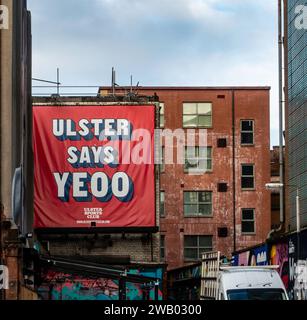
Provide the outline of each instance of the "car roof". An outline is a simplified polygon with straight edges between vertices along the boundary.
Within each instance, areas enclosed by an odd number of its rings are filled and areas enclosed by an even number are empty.
[[[283,284],[277,271],[272,269],[250,268],[236,268],[232,269],[230,268],[226,270],[222,270],[221,276],[225,290],[234,289],[259,289],[280,288],[284,289]]]

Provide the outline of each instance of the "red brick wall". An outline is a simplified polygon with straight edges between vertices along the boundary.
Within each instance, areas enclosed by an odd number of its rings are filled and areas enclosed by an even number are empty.
[[[233,189],[232,156],[233,152],[232,143],[232,90],[204,90],[200,89],[194,90],[147,90],[141,89],[140,93],[151,94],[155,92],[160,97],[160,101],[165,103],[165,128],[173,129],[182,128],[182,102],[213,102],[213,128],[208,130],[208,145],[213,147],[213,173],[205,173],[200,176],[193,176],[185,174],[182,165],[166,165],[165,172],[161,174],[161,190],[165,190],[165,207],[166,217],[161,219],[161,234],[165,234],[165,248],[166,259],[169,269],[185,265],[183,254],[184,248],[184,235],[212,235],[214,250],[218,249],[224,254],[230,256],[233,249]],[[269,107],[269,89],[259,89],[257,90],[234,90],[235,114],[235,136],[236,204],[236,250],[241,249],[264,241],[270,229],[270,193],[265,190],[265,183],[270,182]],[[213,218],[185,218],[183,214],[183,190],[213,190]],[[240,119],[255,119],[255,144],[251,147],[240,147]],[[255,180],[256,186],[255,191],[241,191],[241,163],[255,163]],[[241,208],[255,208],[256,220],[256,230],[255,235],[241,235]],[[217,227],[228,227],[229,234],[227,238],[217,238]],[[228,192],[224,193],[217,192],[217,182],[228,182]],[[227,138],[227,148],[217,148],[217,138]],[[224,95],[226,98],[218,98],[218,95]]]
[[[213,146],[213,171],[199,176],[193,176],[184,173],[183,165],[177,164],[165,165],[165,172],[161,174],[161,190],[165,191],[165,209],[166,217],[160,220],[160,233],[165,236],[165,252],[166,260],[169,270],[187,264],[184,260],[184,235],[213,235],[213,249],[218,250],[229,257],[234,249],[234,240],[233,163],[232,98],[234,93],[235,123],[235,177],[236,191],[235,195],[236,245],[237,250],[263,242],[266,238],[270,230],[271,219],[270,192],[265,189],[265,183],[270,182],[270,148],[269,107],[269,88],[265,87],[255,88],[183,88],[143,87],[138,89],[139,94],[150,95],[157,94],[161,102],[165,102],[165,128],[174,130],[182,127],[182,120],[183,102],[213,102],[213,128],[208,130],[208,146]],[[183,212],[183,194],[185,190],[189,191],[194,190],[213,191],[213,217],[199,218],[185,218]],[[254,146],[244,147],[240,145],[240,119],[255,120]],[[255,164],[255,191],[241,191],[241,164],[250,163]],[[255,224],[256,232],[252,235],[241,235],[241,208],[255,208]],[[217,227],[228,227],[228,238],[218,238],[217,233]],[[229,190],[225,193],[217,192],[217,182],[226,182]],[[217,138],[227,138],[227,148],[217,148]],[[101,88],[102,92],[107,92],[106,88]],[[177,150],[173,150],[175,155]]]

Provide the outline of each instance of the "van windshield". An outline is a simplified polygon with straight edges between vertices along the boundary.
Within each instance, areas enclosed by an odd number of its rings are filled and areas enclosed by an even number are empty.
[[[283,290],[281,289],[237,289],[235,290],[229,290],[227,291],[227,295],[229,300],[286,300],[286,296]]]

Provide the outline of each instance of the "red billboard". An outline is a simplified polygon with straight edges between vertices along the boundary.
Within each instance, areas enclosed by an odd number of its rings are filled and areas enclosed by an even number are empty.
[[[34,106],[33,111],[33,140],[35,173],[34,214],[34,228],[87,228],[91,227],[106,228],[155,227],[155,185],[154,150],[155,105],[100,105],[98,106]]]

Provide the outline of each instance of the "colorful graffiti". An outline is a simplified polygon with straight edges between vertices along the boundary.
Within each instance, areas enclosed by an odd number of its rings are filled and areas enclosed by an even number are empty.
[[[90,278],[86,276],[70,274],[52,270],[50,269],[42,273],[42,282],[38,289],[38,295],[43,300],[119,300],[119,293],[120,287],[119,280],[103,278]],[[138,283],[126,281],[125,285],[126,291],[126,300],[155,300],[155,284],[151,282]],[[127,274],[144,276],[159,279],[158,299],[162,301],[163,273],[164,273],[163,268],[155,268],[157,269],[147,270],[133,269],[129,270]]]
[[[262,245],[239,253],[233,256],[232,263],[235,266],[249,266],[266,265],[268,264],[267,253],[267,245]]]
[[[288,243],[280,243],[278,244],[273,244],[270,250],[270,265],[277,265],[279,266],[278,271],[283,282],[287,290],[289,286],[289,271],[288,250]]]
[[[302,230],[299,235],[294,233],[269,243],[252,248],[233,254],[232,265],[237,266],[260,265],[264,265],[268,264],[273,265],[278,265],[278,271],[288,293],[290,299],[301,300],[307,300],[307,245],[306,247],[307,239],[307,230]]]

